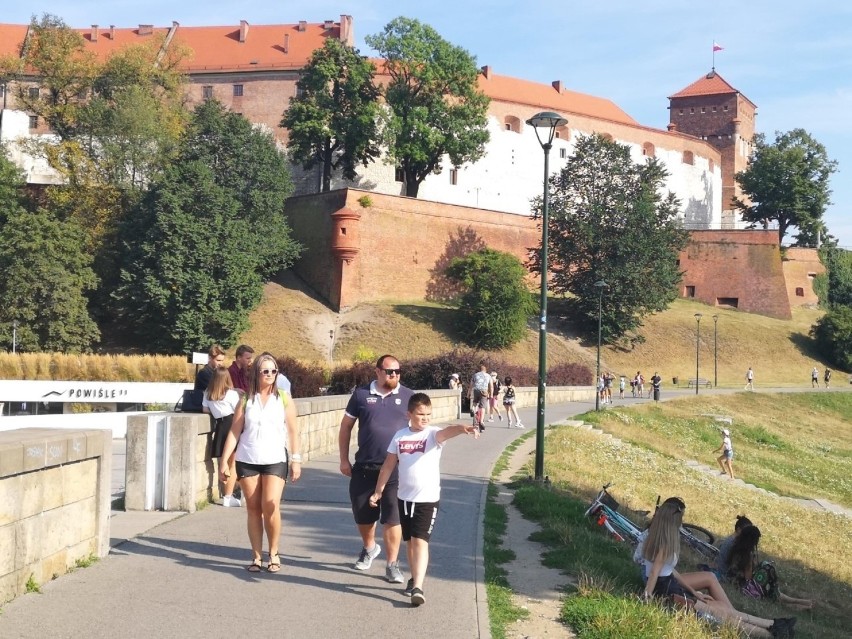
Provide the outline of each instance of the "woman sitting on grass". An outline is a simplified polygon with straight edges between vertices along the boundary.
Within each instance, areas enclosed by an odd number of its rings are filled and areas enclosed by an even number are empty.
[[[720,560],[726,563],[720,566],[727,578],[738,586],[743,594],[758,599],[765,598],[775,600],[793,607],[804,610],[813,608],[813,600],[790,597],[779,590],[774,565],[767,561],[758,561],[757,548],[761,535],[759,528],[749,524],[741,528],[735,535],[729,552],[723,558],[720,552]]]
[[[675,570],[680,552],[680,529],[685,508],[684,502],[678,498],[669,498],[658,509],[648,530],[643,534],[637,553],[642,559],[646,584],[643,595],[646,600],[655,597],[668,598],[697,612],[709,615],[720,621],[729,622],[740,627],[751,637],[775,637],[786,638],[794,636],[793,629],[795,618],[769,620],[738,611],[733,606],[715,576],[712,572],[697,572],[680,574]]]

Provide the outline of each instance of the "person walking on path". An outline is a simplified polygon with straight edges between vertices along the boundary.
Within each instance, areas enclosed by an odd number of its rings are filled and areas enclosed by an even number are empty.
[[[387,561],[385,575],[390,583],[403,583],[404,579],[399,567],[398,557],[402,534],[397,499],[398,475],[394,471],[389,478],[378,508],[371,507],[369,500],[375,491],[380,471],[386,457],[388,446],[401,424],[405,424],[408,402],[414,391],[402,385],[400,364],[396,357],[388,354],[378,358],[375,370],[377,379],[364,386],[355,389],[347,405],[339,430],[339,452],[340,472],[349,479],[349,493],[353,516],[362,542],[362,548],[354,566],[355,570],[367,571],[381,551],[381,546],[376,541],[376,524],[381,522]],[[352,464],[349,456],[352,431],[357,421],[358,425],[357,441],[358,447]]]
[[[721,455],[716,459],[721,468],[721,475],[728,474],[732,480],[735,477],[732,469],[733,449],[729,430],[726,428],[722,430],[723,439],[721,445],[712,452],[721,452]]]
[[[240,400],[240,393],[233,388],[231,375],[227,369],[220,368],[215,370],[212,380],[204,394],[202,405],[202,411],[211,415],[213,422],[213,434],[211,456],[221,463],[222,454],[227,437],[232,425],[234,413]],[[230,475],[224,483],[222,492],[223,498],[222,503],[223,507],[241,507],[241,501],[233,495],[237,479],[234,455],[230,455],[226,463]],[[223,467],[219,467],[220,474]]]
[[[820,384],[819,383],[819,375],[818,370],[816,366],[814,366],[811,372],[812,388],[814,387],[819,388]]]
[[[521,429],[525,428],[521,421],[516,406],[516,391],[511,377],[507,376],[504,380],[504,390],[503,403],[507,418],[509,428],[515,427]]]
[[[830,385],[830,381],[832,373],[832,371],[828,368],[826,368],[824,374],[824,380],[825,388],[828,389]]]
[[[470,434],[478,438],[479,432],[477,427],[471,424],[456,424],[441,428],[428,426],[432,413],[430,397],[424,393],[415,393],[408,401],[407,409],[408,425],[397,432],[392,438],[373,493],[369,499],[370,506],[377,509],[391,475],[398,470],[399,486],[397,491],[402,529],[402,538],[407,544],[407,554],[411,575],[404,593],[410,597],[411,605],[415,607],[422,605],[426,600],[423,587],[429,559],[429,542],[439,509],[440,497],[440,462],[442,449],[446,441],[461,434]]]
[[[754,389],[753,381],[754,379],[754,375],[753,371],[751,367],[749,367],[745,375],[746,383],[744,390],[748,390],[753,391]]]
[[[274,382],[278,373],[275,356],[265,351],[253,362],[248,394],[237,405],[232,423],[220,459],[220,479],[227,484],[230,473],[226,462],[235,451],[236,471],[246,504],[249,537],[253,558],[246,570],[259,573],[262,567],[263,534],[265,529],[268,545],[268,559],[266,570],[272,574],[280,571],[279,541],[281,529],[280,502],[288,474],[291,481],[296,482],[301,474],[301,446],[295,404],[286,394],[278,390]]]
[[[237,348],[234,361],[228,369],[232,382],[233,388],[237,389],[243,392],[247,392],[249,385],[248,375],[254,355],[254,348],[243,344]]]
[[[485,362],[481,362],[479,371],[473,375],[470,385],[469,394],[471,402],[471,409],[473,412],[473,423],[479,428],[480,432],[484,431],[483,419],[487,408],[488,400],[493,389],[491,378],[487,371],[487,366]]]
[[[626,384],[626,379],[624,375],[620,375],[619,384],[619,397],[620,399],[624,399],[624,395]]]
[[[660,399],[660,394],[662,378],[659,376],[658,372],[655,371],[651,379],[653,397],[655,402],[658,402]]]
[[[503,417],[499,409],[499,405],[498,401],[501,390],[501,384],[498,375],[496,371],[491,371],[491,392],[489,396],[489,423],[494,421],[493,417],[496,411],[496,413],[500,421],[502,421]]]

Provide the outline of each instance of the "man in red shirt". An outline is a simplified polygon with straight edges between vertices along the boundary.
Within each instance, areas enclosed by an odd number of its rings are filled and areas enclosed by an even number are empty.
[[[253,348],[247,345],[240,345],[237,349],[234,362],[230,365],[228,369],[232,382],[234,388],[247,392],[249,387],[248,374],[248,370],[252,363],[254,352]]]

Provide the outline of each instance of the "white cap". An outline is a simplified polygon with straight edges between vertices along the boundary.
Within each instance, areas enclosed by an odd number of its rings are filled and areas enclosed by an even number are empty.
[[[727,429],[723,429],[723,431],[722,431],[724,435],[729,436],[730,434],[730,433],[729,429],[725,428]]]
[[[450,376],[453,378],[459,379],[459,375],[458,373],[454,373]]]

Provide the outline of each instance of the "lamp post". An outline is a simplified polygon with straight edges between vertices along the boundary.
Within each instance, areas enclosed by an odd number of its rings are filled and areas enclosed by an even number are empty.
[[[14,319],[12,323],[13,329],[12,354],[16,354],[16,343],[17,333],[18,321]]]
[[[557,127],[567,124],[567,120],[555,112],[541,112],[528,119],[525,124],[533,127],[537,138],[544,152],[543,210],[542,221],[542,238],[540,262],[541,278],[539,337],[538,391],[537,404],[538,408],[536,430],[535,481],[541,481],[544,477],[544,431],[546,376],[546,332],[547,310],[548,238],[549,214],[549,154]]]
[[[600,362],[601,336],[602,299],[603,291],[607,284],[602,280],[594,282],[594,286],[599,288],[599,301],[598,324],[597,357],[596,375],[595,385],[596,393],[595,410],[600,411],[600,390],[598,387],[601,373]]]
[[[695,387],[695,392],[698,396],[699,382],[698,384],[699,374],[699,349],[700,327],[700,321],[702,317],[702,313],[695,313],[694,316],[696,320],[697,324],[696,331],[696,364]]]
[[[718,315],[714,314],[712,317],[714,322],[714,387],[715,389],[718,385],[717,354],[717,329]]]

